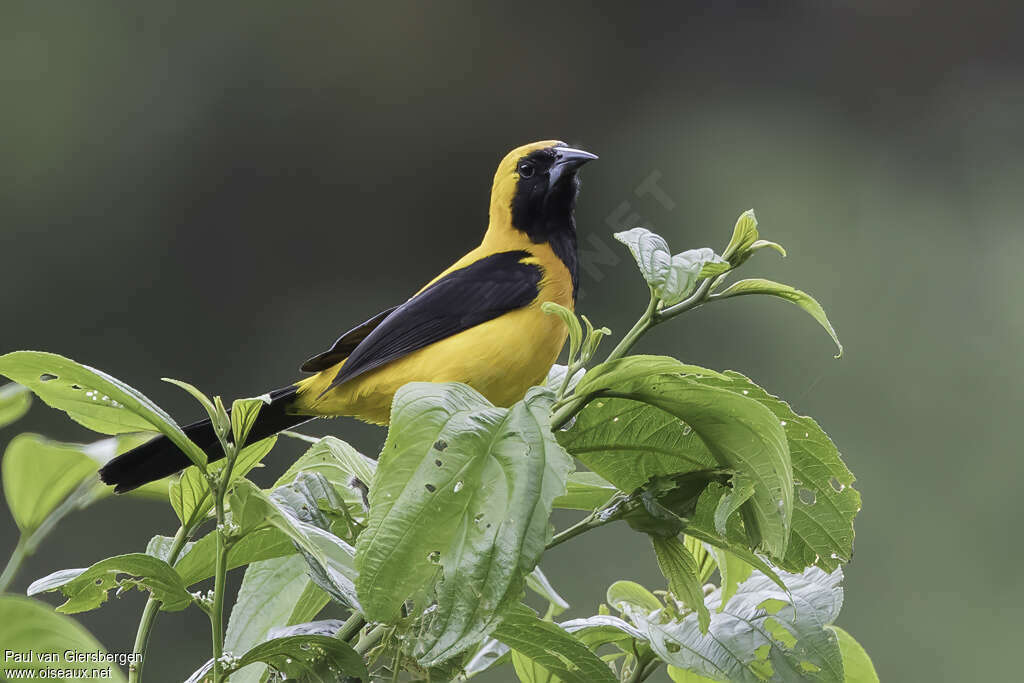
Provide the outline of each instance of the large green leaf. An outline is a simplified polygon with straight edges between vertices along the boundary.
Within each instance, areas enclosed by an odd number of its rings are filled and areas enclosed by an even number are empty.
[[[560,444],[586,466],[623,491],[634,491],[655,476],[705,470],[718,464],[714,457],[691,427],[675,416],[656,407],[632,400],[599,398],[583,409],[570,429],[556,432]]]
[[[28,589],[28,596],[59,589],[68,600],[56,610],[70,614],[95,609],[106,601],[109,590],[116,587],[122,589],[135,587],[152,592],[154,598],[161,602],[161,609],[168,611],[180,611],[189,605],[193,599],[179,575],[165,561],[144,553],[134,553],[107,558],[85,569],[72,569],[59,571],[33,582]]]
[[[632,355],[599,364],[588,370],[576,386],[576,395],[586,395],[599,393],[603,391],[616,391],[622,387],[655,375],[670,374],[704,376],[726,380],[726,376],[719,372],[698,366],[683,363],[669,356],[651,355]]]
[[[495,631],[496,638],[565,683],[614,683],[616,678],[608,666],[575,637],[551,622],[543,621],[530,609],[522,605],[518,605],[508,612],[501,624]]]
[[[49,514],[80,486],[85,479],[96,472],[98,465],[82,451],[84,446],[51,441],[39,435],[26,433],[14,438],[5,451],[2,464],[4,494],[15,521],[23,534],[31,533],[44,521]]]
[[[628,603],[620,603],[616,606],[644,634],[652,649],[667,663],[715,680],[739,683],[758,683],[763,680],[810,680],[839,683],[845,678],[837,635],[827,627],[837,616],[842,603],[841,570],[828,574],[815,566],[800,574],[781,574],[790,592],[781,591],[767,576],[756,573],[742,584],[725,609],[719,612],[720,590],[713,591],[706,600],[711,612],[711,625],[706,635],[701,632],[696,613],[679,619],[670,617],[662,609],[647,611]]]
[[[320,501],[326,499],[329,504],[336,504],[337,499],[333,489],[321,475],[304,473],[292,483],[278,488],[269,496],[246,479],[237,481],[229,497],[232,519],[243,535],[263,528],[275,528],[285,533],[293,542],[306,561],[313,580],[335,599],[351,607],[359,609],[355,588],[356,572],[354,562],[354,549],[342,539],[328,531],[330,524],[319,508]]]
[[[32,396],[31,391],[26,387],[17,383],[11,383],[0,386],[0,428],[4,427],[21,418],[31,408]]]
[[[852,487],[854,476],[843,462],[835,445],[811,417],[797,415],[787,403],[772,395],[739,373],[728,371],[729,381],[724,382],[711,378],[700,378],[700,383],[737,393],[759,402],[775,415],[784,429],[788,442],[795,486],[791,537],[784,559],[776,562],[784,569],[793,572],[815,564],[830,572],[853,557],[854,519],[861,506],[860,493]]]
[[[823,308],[812,296],[791,286],[765,279],[755,278],[738,281],[717,295],[716,298],[724,298],[743,295],[758,294],[764,294],[774,296],[790,302],[798,306],[813,317],[828,333],[838,348],[837,358],[843,355],[843,347]]]
[[[352,676],[364,681],[369,681],[369,675],[362,659],[350,645],[338,639],[321,635],[300,635],[278,638],[260,643],[241,656],[237,664],[239,668],[258,662],[267,664],[284,675],[289,680],[299,680],[309,683],[336,683],[346,676]]]
[[[194,463],[206,463],[206,453],[187,437],[178,424],[167,413],[140,392],[110,375],[55,354],[31,351],[17,351],[0,356],[0,374],[28,387],[48,405],[66,412],[70,417],[89,429],[108,434],[153,430],[163,433]]]
[[[246,651],[271,637],[274,630],[281,627],[304,622],[316,616],[329,600],[327,594],[312,582],[307,573],[307,566],[303,556],[293,555],[254,563],[247,568],[230,616],[225,637],[225,650],[237,653]],[[254,663],[233,674],[231,678],[232,683],[258,683],[266,667]]]
[[[127,433],[88,444],[77,444],[54,441],[35,434],[25,433],[14,438],[5,451],[2,465],[4,494],[16,523],[24,535],[31,534],[60,507],[59,515],[87,506],[98,499],[111,494],[111,490],[101,484],[95,474],[100,466],[118,454],[134,447],[152,436],[148,433]],[[167,482],[152,482],[131,492],[139,497],[162,498],[166,495]]]
[[[846,631],[833,625],[828,627],[837,635],[842,656],[845,679],[845,683],[879,683],[879,678],[872,661],[862,646]]]
[[[753,495],[742,506],[749,536],[774,557],[782,558],[785,553],[793,510],[793,478],[786,434],[780,422],[768,408],[739,392],[735,393],[704,381],[712,378],[695,378],[671,374],[658,374],[626,382],[612,390],[604,390],[605,395],[634,400],[656,407],[681,421],[695,432],[718,464],[735,472],[733,481],[738,486],[753,486]],[[560,434],[560,439],[573,455],[611,451],[631,444],[631,436],[613,428],[593,428],[604,419],[616,426],[624,417],[614,413],[623,405],[600,398],[584,409],[576,422],[591,427],[588,434],[576,439],[571,435],[576,427]],[[663,436],[652,430],[649,415],[631,416],[626,427],[636,424],[640,441],[665,445],[653,460],[661,468],[664,458],[684,451],[663,440]],[[620,468],[613,472],[599,465],[592,467],[602,476],[621,487]],[[693,457],[690,469],[707,466]],[[661,429],[669,425],[661,417]],[[679,436],[686,428],[679,424]],[[588,411],[595,411],[583,422]]]
[[[125,678],[117,666],[103,662],[84,662],[66,659],[64,653],[106,653],[105,648],[85,629],[73,619],[56,613],[45,603],[14,595],[0,595],[0,640],[3,650],[14,653],[59,653],[58,661],[50,663],[39,661],[38,656],[29,662],[16,662],[9,659],[4,662],[3,668],[9,680],[14,680],[17,670],[72,669],[82,672],[81,678],[76,673],[75,680],[98,680],[123,682]],[[95,671],[95,676],[83,672]]]
[[[536,566],[549,536],[549,518],[554,498],[565,493],[565,482],[573,461],[556,442],[548,424],[552,392],[534,387],[523,400],[508,409],[495,407],[476,391],[462,384],[411,383],[398,391],[393,404],[391,424],[370,492],[370,520],[357,542],[358,589],[368,619],[387,622],[396,618],[403,603],[441,574],[435,589],[436,607],[430,608],[416,654],[427,666],[451,657],[484,638],[508,608],[517,603],[526,575]]]

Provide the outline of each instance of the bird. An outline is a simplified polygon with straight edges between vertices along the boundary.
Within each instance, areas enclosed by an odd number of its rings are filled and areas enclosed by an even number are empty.
[[[543,311],[542,304],[549,301],[574,311],[578,285],[578,262],[575,208],[580,185],[578,169],[598,156],[553,139],[516,147],[499,162],[492,184],[487,227],[480,244],[449,266],[401,304],[385,310],[344,332],[331,347],[303,362],[301,370],[313,375],[271,392],[247,438],[252,443],[315,418],[347,416],[386,426],[396,390],[410,382],[461,382],[474,388],[495,405],[506,407],[523,398],[529,388],[543,382],[565,343],[568,331],[564,321]],[[178,472],[192,463],[166,436],[159,436],[109,461],[99,472],[101,480],[121,494]],[[187,424],[182,431],[213,460],[224,456],[210,419]]]

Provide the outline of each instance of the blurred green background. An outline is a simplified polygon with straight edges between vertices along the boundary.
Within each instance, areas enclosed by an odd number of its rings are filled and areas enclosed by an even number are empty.
[[[349,5],[341,3],[4,3],[0,8],[0,252],[3,280],[0,351],[27,348],[59,352],[125,379],[186,421],[199,415],[190,398],[157,378],[174,376],[230,398],[257,393],[297,378],[297,366],[353,323],[402,300],[481,237],[493,167],[509,148],[531,140],[558,137],[602,155],[585,169],[578,218],[583,256],[581,311],[621,335],[645,306],[645,289],[613,231],[642,224],[664,234],[674,248],[723,247],[741,210],[755,207],[763,236],[786,245],[788,260],[763,251],[743,269],[805,288],[825,305],[848,351],[837,361],[828,337],[800,311],[775,300],[746,298],[696,311],[648,336],[641,348],[719,369],[737,368],[821,422],[857,476],[864,503],[840,621],[871,653],[884,681],[1019,680],[1023,585],[1017,492],[1024,475],[1021,447],[1011,425],[1024,405],[1020,187],[1024,181],[1024,62],[1019,11],[994,6],[873,1],[793,4],[766,8],[752,2],[678,3],[671,7],[583,3]],[[65,521],[23,569],[13,588],[52,571],[143,548],[152,533],[174,533],[175,518],[167,504],[113,498]],[[549,553],[543,567],[580,617],[593,611],[611,580],[627,577],[662,586],[646,541],[613,526]],[[181,680],[209,655],[207,619],[194,611],[160,616],[147,665],[155,680]],[[134,592],[80,618],[110,649],[129,650],[144,597]],[[0,445],[26,429],[65,439],[93,438],[61,415],[38,404],[27,418],[0,433]],[[368,454],[376,453],[384,431],[339,419],[305,429],[344,437]],[[258,476],[270,481],[300,448],[289,442]],[[15,545],[13,522],[0,519],[0,549]],[[637,189],[655,183],[665,197]]]

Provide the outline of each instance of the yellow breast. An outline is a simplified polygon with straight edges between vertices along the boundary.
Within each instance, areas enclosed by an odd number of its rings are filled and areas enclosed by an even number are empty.
[[[344,383],[319,398],[343,366],[343,362],[299,383],[299,397],[295,407],[304,414],[324,416],[351,416],[371,423],[386,424],[389,420],[392,397],[400,387],[412,381],[461,382],[472,386],[496,405],[507,406],[522,398],[530,387],[542,382],[558,356],[567,336],[566,326],[558,317],[546,314],[541,309],[541,303],[551,301],[573,309],[572,283],[569,272],[547,244],[535,244],[514,237],[510,239],[486,238],[482,244],[438,277],[498,251],[525,250],[531,254],[522,261],[539,265],[543,273],[537,298],[528,305],[434,343]]]

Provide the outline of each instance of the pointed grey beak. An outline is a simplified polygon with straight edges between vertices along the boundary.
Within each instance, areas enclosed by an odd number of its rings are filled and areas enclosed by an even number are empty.
[[[549,175],[549,187],[553,187],[564,175],[573,173],[581,166],[591,160],[599,159],[599,156],[583,150],[566,147],[555,147],[556,156],[555,161],[550,170]]]

